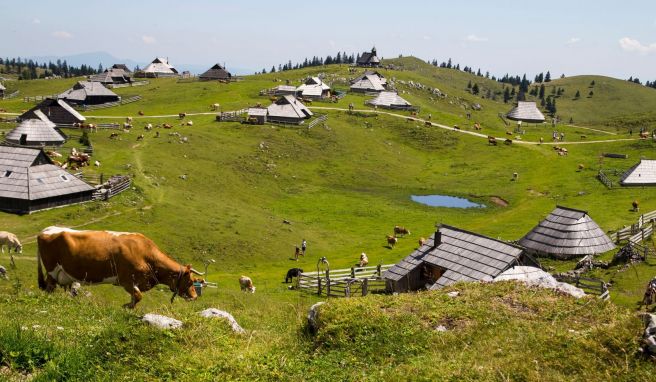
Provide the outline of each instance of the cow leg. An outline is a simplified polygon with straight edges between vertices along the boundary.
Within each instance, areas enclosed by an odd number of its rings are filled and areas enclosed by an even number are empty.
[[[53,292],[56,288],[57,286],[57,281],[48,273],[46,277],[46,287],[45,291],[49,293]]]
[[[136,285],[132,287],[124,287],[127,292],[131,295],[131,302],[124,305],[125,308],[134,309],[137,303],[142,300],[142,294],[139,288]]]

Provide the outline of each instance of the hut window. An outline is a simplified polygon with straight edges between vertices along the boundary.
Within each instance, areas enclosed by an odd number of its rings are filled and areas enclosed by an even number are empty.
[[[12,171],[8,170],[4,171],[4,172],[2,176],[5,177],[9,177],[12,173]]]
[[[68,180],[69,182],[69,178],[65,175],[60,175],[60,177],[62,180],[67,182]]]

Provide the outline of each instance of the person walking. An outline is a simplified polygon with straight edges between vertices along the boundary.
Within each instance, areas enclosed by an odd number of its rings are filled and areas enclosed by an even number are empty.
[[[294,260],[297,261],[298,261],[299,254],[300,256],[301,254],[300,250],[298,246],[295,246]]]
[[[301,247],[302,253],[303,257],[304,256],[306,252],[307,246],[307,241],[304,239],[303,238]]]

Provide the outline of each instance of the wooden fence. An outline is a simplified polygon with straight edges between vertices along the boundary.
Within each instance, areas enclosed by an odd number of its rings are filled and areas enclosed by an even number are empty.
[[[322,115],[310,122],[308,126],[308,129],[310,129],[319,124],[323,124],[325,127],[328,116],[325,114],[323,115]]]
[[[108,88],[119,88],[128,87],[141,86],[146,85],[150,83],[149,81],[136,81],[134,82],[122,84],[115,84],[107,85]]]
[[[20,92],[20,90],[17,90],[7,95],[5,95],[1,98],[4,99],[11,99],[17,97]]]
[[[642,242],[653,233],[654,228],[654,224],[656,224],[656,211],[653,211],[640,215],[636,223],[621,229],[611,234],[610,237],[617,245],[623,242],[630,242],[636,244]]]
[[[599,170],[597,177],[600,182],[601,182],[609,189],[613,187],[613,183],[602,170]]]
[[[340,297],[365,296],[370,293],[381,293],[385,291],[385,281],[382,277],[382,273],[393,266],[394,264],[382,265],[341,269],[302,273],[297,279],[296,287],[301,291],[316,294],[319,296],[332,297]]]
[[[112,197],[126,190],[130,187],[131,183],[131,179],[129,176],[119,175],[114,175],[109,178],[106,183],[102,183],[99,185],[96,191],[93,195],[93,200],[107,200]],[[101,182],[102,182],[103,178],[102,173],[99,177]],[[86,175],[85,178],[87,177],[91,178],[92,176]]]
[[[47,98],[58,98],[58,94],[55,94],[51,95],[47,95],[29,96],[23,97],[23,102],[39,102],[44,100]]]
[[[216,117],[216,120],[220,122],[233,121],[240,121],[244,120],[244,116],[242,116],[248,112],[248,110],[246,109],[240,109],[242,110],[233,111],[229,111],[218,113]]]
[[[597,279],[588,278],[577,276],[553,275],[559,281],[568,283],[574,285],[579,288],[583,289],[586,293],[598,295],[602,300],[608,300],[610,296],[608,288],[606,284],[603,280]]]

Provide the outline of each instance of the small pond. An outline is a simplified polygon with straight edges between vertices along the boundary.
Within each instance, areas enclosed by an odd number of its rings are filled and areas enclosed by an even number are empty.
[[[473,202],[465,198],[443,195],[412,195],[411,200],[415,202],[434,207],[464,208],[485,208],[485,205]]]

